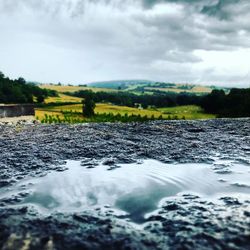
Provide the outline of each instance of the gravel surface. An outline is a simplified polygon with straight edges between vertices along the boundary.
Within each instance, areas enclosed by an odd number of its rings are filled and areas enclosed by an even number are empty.
[[[219,160],[231,160],[245,165],[250,166],[250,119],[220,119],[201,121],[157,121],[145,123],[134,123],[128,124],[108,123],[69,125],[46,125],[27,122],[0,124],[0,195],[2,190],[11,187],[24,178],[44,176],[50,170],[63,171],[65,160],[79,160],[86,166],[96,165],[100,161],[107,165],[114,166],[121,163],[130,163],[145,159],[153,159],[168,163],[213,163]],[[97,211],[84,211],[80,213],[66,214],[58,213],[47,216],[40,214],[35,208],[27,206],[11,207],[11,205],[22,201],[22,195],[0,199],[0,248],[5,249],[170,249],[250,249],[250,202],[244,199],[240,200],[228,196],[222,197],[215,203],[190,194],[184,194],[177,197],[166,199],[157,213],[148,218],[147,222],[139,227],[118,218],[109,209]],[[217,166],[223,170],[224,166]]]
[[[38,122],[34,116],[21,116],[17,117],[12,117],[0,118],[0,124],[3,125],[14,125],[22,123],[23,124],[34,123],[38,123]]]

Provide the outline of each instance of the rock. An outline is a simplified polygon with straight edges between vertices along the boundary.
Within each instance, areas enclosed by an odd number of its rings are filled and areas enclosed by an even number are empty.
[[[144,159],[151,158],[165,162],[184,163],[211,163],[213,158],[235,160],[248,165],[249,161],[250,135],[250,119],[219,119],[203,121],[158,121],[143,123],[122,124],[102,123],[67,125],[46,125],[35,122],[29,123],[22,121],[17,125],[0,122],[0,186],[1,190],[12,187],[18,180],[45,175],[50,171],[64,171],[62,165],[67,160],[80,160],[83,167],[94,167],[101,162],[113,169],[119,164],[139,162]],[[35,208],[29,207],[16,206],[18,201],[22,201],[26,194],[24,189],[22,196],[12,196],[5,199],[0,199],[0,248],[6,248],[11,241],[15,247],[24,248],[23,242],[28,242],[30,249],[158,249],[209,249],[212,245],[213,249],[249,249],[249,202],[235,199],[231,197],[222,197],[220,204],[213,203],[191,194],[187,194],[176,198],[172,197],[160,207],[156,214],[149,216],[145,225],[135,226],[127,220],[125,215],[116,216],[112,208],[108,208],[104,211],[97,209],[93,211],[82,211],[76,214],[60,214],[54,213],[49,216],[44,214],[39,214]],[[215,171],[221,171],[228,173],[230,166],[215,166]]]

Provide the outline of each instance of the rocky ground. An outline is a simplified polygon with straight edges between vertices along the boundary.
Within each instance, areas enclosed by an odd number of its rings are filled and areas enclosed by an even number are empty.
[[[250,166],[250,119],[218,119],[203,121],[158,121],[145,123],[115,124],[106,123],[71,125],[46,125],[21,122],[14,124],[0,124],[0,193],[2,188],[10,187],[15,183],[29,176],[42,176],[50,170],[62,171],[65,160],[80,160],[86,165],[95,165],[99,160],[110,166],[120,163],[127,163],[134,162],[139,159],[154,159],[167,163],[175,162],[182,163],[212,163],[217,159],[233,160]],[[32,207],[9,208],[9,204],[16,204],[21,197],[12,197],[0,200],[0,248],[5,249],[170,249],[250,249],[250,202],[246,200],[238,200],[231,197],[222,197],[218,202],[214,203],[192,195],[183,195],[177,198],[165,200],[157,214],[151,216],[145,224],[137,227],[130,223],[121,220],[112,215],[112,211],[85,211],[78,213],[65,215],[59,213],[48,216],[41,215]]]
[[[38,122],[34,116],[21,116],[17,117],[10,117],[0,118],[0,124],[3,125],[14,125],[21,124],[36,123]]]

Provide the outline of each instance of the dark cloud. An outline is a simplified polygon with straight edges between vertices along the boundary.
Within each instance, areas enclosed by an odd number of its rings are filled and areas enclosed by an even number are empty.
[[[152,7],[153,5],[166,2],[171,3],[189,3],[191,4],[201,2],[198,0],[142,0],[144,5],[145,6],[149,7],[150,6]]]
[[[240,0],[219,0],[216,4],[212,5],[206,5],[202,8],[201,13],[206,14],[210,16],[218,17],[218,18],[223,20],[224,19],[228,19],[232,18],[230,11],[227,10],[227,8],[229,5],[234,6],[232,5],[239,4],[240,2]]]
[[[250,55],[250,2],[246,0],[166,0],[159,1],[145,0],[43,0],[8,0],[0,1],[0,27],[2,35],[0,42],[0,69],[13,76],[22,75],[27,78],[48,81],[82,82],[126,78],[146,78],[158,80],[216,82],[225,81],[229,83],[238,78],[243,85],[249,79],[248,59]],[[16,61],[17,57],[23,59]]]

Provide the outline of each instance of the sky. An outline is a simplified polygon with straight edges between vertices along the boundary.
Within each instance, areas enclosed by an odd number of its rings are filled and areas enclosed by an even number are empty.
[[[141,79],[168,82],[201,84],[242,87],[250,87],[250,0],[244,0],[17,0],[0,0],[0,71],[11,78],[23,77],[27,80],[48,83],[82,84],[91,82],[112,80]]]

